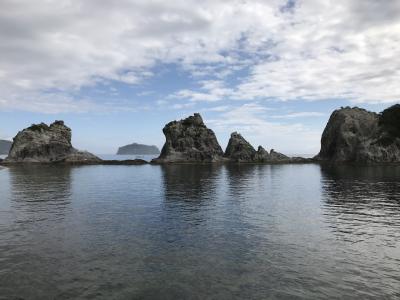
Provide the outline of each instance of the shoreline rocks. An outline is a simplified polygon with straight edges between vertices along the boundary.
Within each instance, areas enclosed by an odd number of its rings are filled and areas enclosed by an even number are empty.
[[[25,164],[57,164],[80,165],[132,165],[178,163],[265,163],[269,164],[280,163],[301,163],[310,162],[310,159],[296,158],[291,158],[272,150],[268,152],[260,145],[257,150],[237,132],[232,133],[225,153],[219,144],[213,131],[205,126],[200,114],[196,113],[183,120],[169,122],[163,129],[166,141],[159,157],[149,162],[140,159],[128,160],[103,160],[88,152],[76,150],[71,143],[71,129],[65,125],[63,121],[56,121],[49,125],[42,123],[33,125],[19,132],[14,139],[9,155],[6,159],[0,161],[0,165],[7,166]]]
[[[52,162],[50,163],[63,162],[71,163],[80,162],[99,162],[102,160],[91,153],[84,151],[80,151],[74,148],[71,143],[71,130],[69,127],[65,126],[63,121],[56,121],[49,126],[45,123],[35,124],[21,131],[15,136],[8,156],[4,161],[4,163],[43,163]]]
[[[225,152],[223,152],[213,131],[207,128],[204,123],[200,114],[196,113],[194,115],[179,121],[173,121],[169,123],[163,128],[163,132],[166,138],[166,141],[159,157],[151,161],[152,164],[177,163],[213,163],[217,162],[226,163],[310,163],[312,160],[298,157],[292,158],[273,150],[267,152],[263,147],[259,146],[257,152],[253,147],[240,133],[234,132],[232,133]]]
[[[205,125],[200,114],[196,113],[194,115],[182,120],[169,122],[163,129],[166,140],[159,157],[152,160],[152,163],[171,163],[194,162],[217,162],[223,160],[223,152],[221,147],[218,142],[214,132]]]
[[[269,152],[267,151],[261,146],[258,147],[257,152],[253,147],[242,135],[236,132],[233,132],[228,143],[224,156],[226,158],[231,162],[246,163],[268,163],[291,162],[307,162],[311,161],[301,157],[293,158],[289,157],[281,153],[277,152],[273,149]]]
[[[336,110],[332,113],[321,138],[321,149],[318,155],[314,159],[318,161],[348,163],[395,163],[400,162],[400,105],[397,104],[386,109],[379,114],[356,107],[352,108],[348,107]]]
[[[250,143],[242,137],[242,135],[236,132],[233,132],[230,138],[226,149],[224,155],[225,158],[227,158],[232,161],[239,162],[253,161],[256,154],[256,151]]]
[[[49,125],[43,123],[33,125],[19,132],[15,138],[7,158],[0,161],[0,165],[8,165],[20,163],[59,163],[79,165],[93,164],[116,165],[160,164],[169,163],[247,163],[260,164],[291,163],[344,163],[367,164],[400,164],[400,104],[396,104],[379,113],[372,112],[356,107],[347,107],[336,110],[332,113],[321,137],[321,149],[318,155],[313,158],[290,157],[278,152],[273,149],[269,152],[260,145],[256,150],[239,132],[232,132],[225,153],[221,148],[213,131],[205,125],[201,116],[197,113],[182,120],[169,122],[163,129],[166,140],[159,157],[149,162],[142,160],[102,160],[91,153],[75,149],[71,143],[71,130],[61,121],[56,121]]]

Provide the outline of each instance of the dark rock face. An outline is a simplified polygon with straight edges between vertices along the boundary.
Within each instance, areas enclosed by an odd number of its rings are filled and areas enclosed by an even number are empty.
[[[254,155],[253,157],[254,161],[263,162],[267,162],[271,160],[270,155],[262,146],[259,146],[257,151]]]
[[[79,151],[73,148],[71,142],[71,129],[64,125],[64,121],[56,121],[49,126],[43,123],[33,125],[19,132],[14,139],[13,143],[8,156],[5,161],[6,163],[17,162],[94,162],[101,161],[100,159],[91,153]]]
[[[0,140],[0,155],[8,155],[9,152],[12,145],[12,142],[10,141],[4,140]]]
[[[159,150],[156,146],[152,145],[151,146],[142,144],[134,143],[132,143],[132,144],[120,147],[118,150],[117,155],[153,155],[160,154]]]
[[[277,152],[273,149],[271,149],[270,154],[270,160],[273,161],[283,161],[290,160],[291,158],[281,153]]]
[[[357,162],[361,163],[376,162],[400,162],[400,105],[395,105],[378,114],[359,108],[352,108],[346,107],[333,112],[323,133],[321,141],[321,150],[315,159],[336,162]]]
[[[259,146],[257,152],[250,143],[243,138],[238,132],[232,133],[225,152],[224,157],[234,162],[264,163],[292,162],[292,158],[278,152],[273,149],[268,153],[262,146]],[[301,162],[301,158],[297,158],[295,162]]]
[[[400,104],[397,104],[383,111],[380,116],[379,120],[379,124],[381,128],[381,132],[379,143],[386,145],[389,145],[397,142],[400,137]]]
[[[194,115],[182,120],[170,122],[163,128],[163,132],[166,138],[166,141],[162,149],[160,156],[152,161],[154,163],[185,162],[214,162],[222,160],[223,152],[219,144],[213,131],[205,126],[201,117],[197,112]]]
[[[225,152],[224,156],[232,161],[240,162],[243,161],[252,161],[254,158],[255,153],[256,155],[256,151],[251,144],[244,139],[239,133],[235,132],[233,133],[232,133]]]

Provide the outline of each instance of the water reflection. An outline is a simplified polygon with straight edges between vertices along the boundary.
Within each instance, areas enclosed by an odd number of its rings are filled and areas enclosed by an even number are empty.
[[[61,166],[33,166],[18,166],[7,168],[10,194],[2,203],[2,207],[8,207],[8,211],[3,212],[6,217],[0,221],[0,257],[2,265],[0,276],[0,294],[5,295],[10,299],[19,298],[18,295],[29,295],[33,299],[39,299],[45,292],[54,290],[53,281],[60,267],[58,261],[65,245],[59,242],[63,237],[65,229],[64,222],[67,213],[70,208],[71,186],[71,168]],[[15,282],[18,282],[18,288],[15,287]],[[5,185],[2,181],[0,185]]]
[[[21,202],[37,202],[58,201],[60,200],[65,201],[70,197],[71,191],[71,167],[65,166],[44,166],[46,165],[38,166],[33,165],[31,166],[19,166],[8,168],[10,176],[10,185],[12,189],[12,199]]]
[[[11,168],[0,172],[0,208],[0,298],[53,299],[173,299],[177,298],[198,299],[258,299],[273,298],[296,299],[398,297],[400,257],[399,169],[328,168],[310,165],[212,165],[122,166],[48,167]]]
[[[164,184],[165,197],[167,201],[172,201],[178,199],[181,201],[199,201],[214,198],[216,187],[218,183],[218,177],[220,174],[222,166],[218,165],[206,164],[204,165],[167,165],[161,166],[162,170],[162,176]]]
[[[337,166],[321,166],[321,185],[323,192],[323,204],[325,215],[340,238],[354,243],[366,241],[373,238],[375,245],[386,244],[394,246],[400,235],[400,167],[392,166],[371,166],[367,167]],[[384,237],[389,235],[390,239],[381,239]]]

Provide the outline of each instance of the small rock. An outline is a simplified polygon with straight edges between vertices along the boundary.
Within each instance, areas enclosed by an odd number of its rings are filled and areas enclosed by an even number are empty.
[[[253,161],[256,152],[252,145],[242,137],[239,133],[235,132],[233,132],[228,143],[224,156],[232,161],[241,162],[249,162]]]
[[[271,149],[270,154],[270,161],[276,162],[281,161],[290,160],[290,157],[287,156],[281,153],[277,152],[273,149]]]
[[[267,162],[271,160],[270,154],[261,146],[259,146],[257,151],[254,156],[254,161],[263,162]]]

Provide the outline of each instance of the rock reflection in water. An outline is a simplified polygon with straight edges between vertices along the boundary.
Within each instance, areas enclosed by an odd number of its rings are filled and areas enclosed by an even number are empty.
[[[10,175],[10,185],[12,189],[12,200],[22,203],[39,202],[55,202],[60,201],[64,203],[69,200],[71,193],[71,166],[32,165],[28,166],[16,166],[7,169]],[[47,206],[50,203],[46,203]]]
[[[39,297],[42,288],[51,290],[51,278],[56,274],[59,266],[56,262],[64,248],[58,241],[63,238],[63,223],[67,212],[70,208],[71,194],[71,168],[59,166],[32,165],[11,167],[2,171],[8,174],[10,195],[0,203],[2,207],[8,207],[9,211],[2,211],[0,223],[0,253],[4,253],[1,260],[2,264],[0,276],[0,283],[5,289],[0,292],[6,295],[30,294],[33,300]],[[18,281],[18,289],[13,288]]]
[[[165,196],[167,201],[178,199],[188,201],[196,201],[214,198],[216,192],[215,190],[218,183],[218,177],[220,174],[222,166],[220,165],[208,164],[200,165],[190,164],[184,165],[161,165],[164,184]]]
[[[321,186],[323,191],[322,198],[323,209],[326,221],[336,237],[336,247],[344,250],[337,253],[337,259],[350,266],[342,270],[343,276],[349,286],[359,286],[369,296],[374,295],[383,285],[386,291],[390,291],[398,297],[399,277],[392,275],[398,273],[400,258],[400,167],[392,166],[375,166],[365,167],[343,166],[321,166]],[[369,278],[363,289],[360,284],[360,278]],[[379,273],[379,279],[375,275]],[[385,278],[384,283],[381,278]]]
[[[400,237],[400,167],[390,166],[348,167],[350,166],[321,166],[321,180],[324,204],[326,215],[335,220],[339,232],[355,235],[364,238],[369,235],[374,236],[379,236],[370,232],[376,230],[383,230],[392,232]],[[364,225],[366,230],[365,235],[361,232]]]
[[[103,166],[18,168],[0,169],[0,298],[55,299],[249,299],[281,298],[288,299],[357,298],[367,299],[400,297],[398,289],[400,281],[399,169],[332,168],[309,165],[229,165]]]

